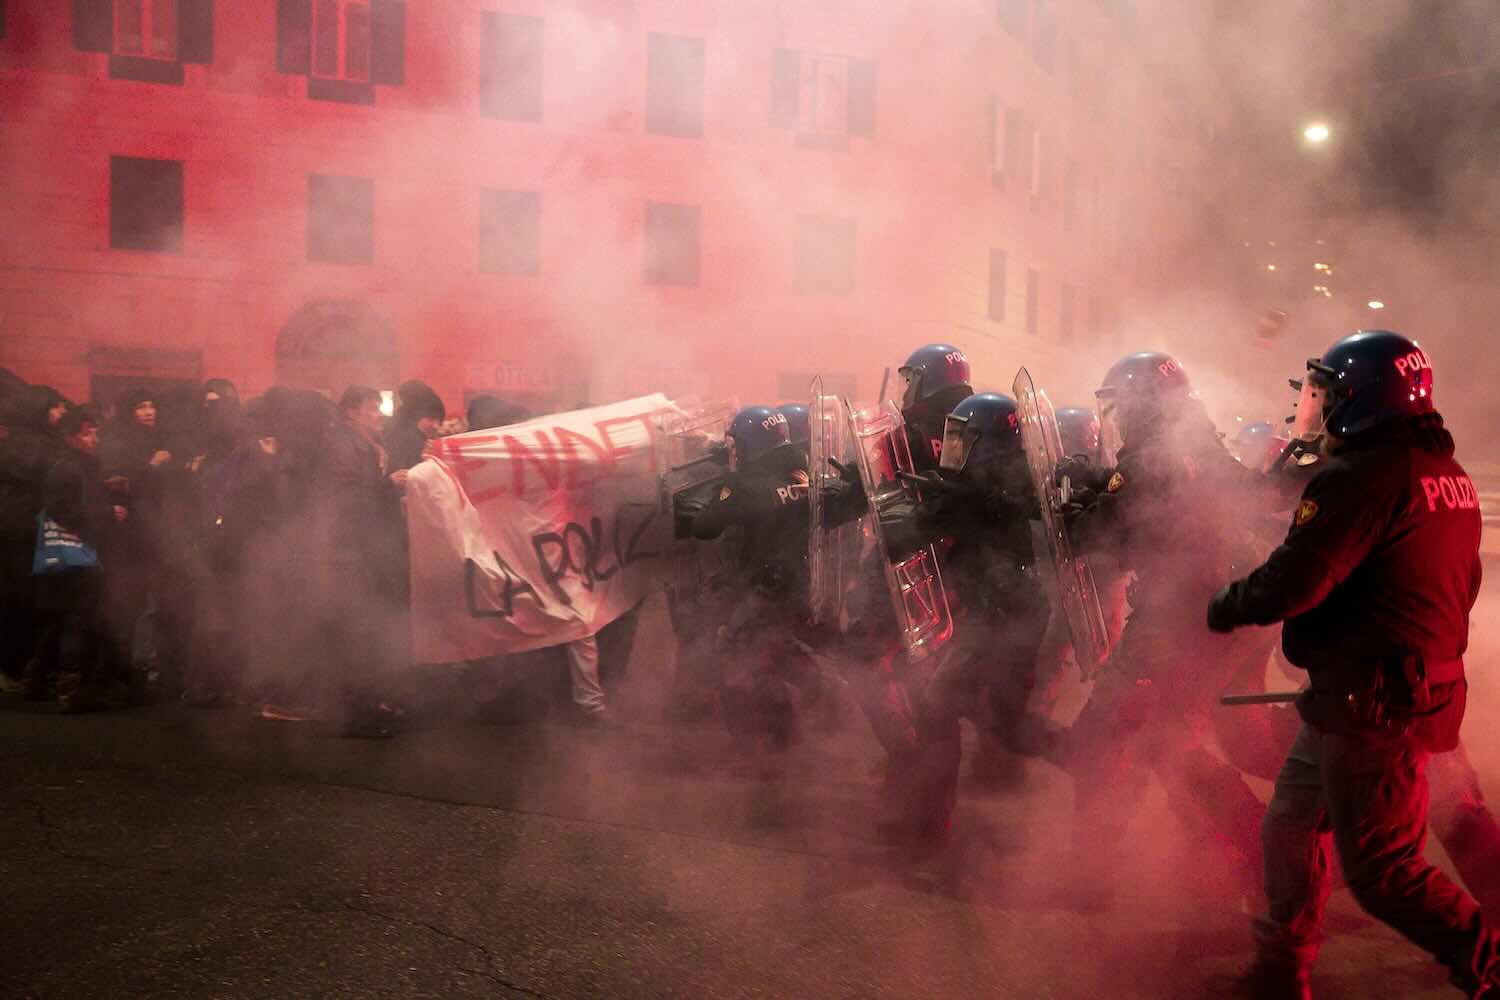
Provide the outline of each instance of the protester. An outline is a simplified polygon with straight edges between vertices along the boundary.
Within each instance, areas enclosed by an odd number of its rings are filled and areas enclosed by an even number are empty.
[[[54,389],[6,380],[0,400],[0,525],[0,628],[5,640],[0,655],[0,683],[8,690],[17,690],[38,638],[32,574],[32,561],[37,535],[37,517],[41,510],[43,483],[61,445],[56,428],[68,405]]]
[[[430,386],[419,380],[409,380],[397,388],[397,410],[385,433],[384,440],[389,456],[389,473],[397,486],[405,486],[405,472],[420,461],[429,440],[436,436],[446,415],[446,410],[442,400]]]
[[[105,574],[99,563],[36,576],[37,605],[43,628],[34,671],[27,684],[28,699],[44,700],[60,674],[63,639],[67,631],[77,634],[79,675],[76,688],[62,693],[59,699],[65,711],[89,711],[107,707],[128,664],[121,656],[103,614]],[[88,410],[77,409],[68,411],[59,421],[58,432],[64,445],[46,475],[42,503],[46,518],[71,534],[96,554],[109,527],[127,520],[127,508],[113,503],[99,473],[97,421]]]

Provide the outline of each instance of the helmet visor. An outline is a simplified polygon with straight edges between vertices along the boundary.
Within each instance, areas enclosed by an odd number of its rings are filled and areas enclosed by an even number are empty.
[[[908,367],[901,367],[898,372],[903,381],[903,388],[901,400],[901,410],[911,410],[920,399],[919,395],[921,378],[921,371]]]
[[[1315,363],[1310,360],[1308,376],[1300,380],[1294,380],[1293,384],[1298,388],[1299,394],[1291,423],[1290,433],[1293,439],[1313,443],[1325,434],[1327,419],[1327,408],[1330,402],[1330,395],[1320,372],[1311,366]]]
[[[968,420],[950,416],[945,421],[944,433],[939,456],[939,468],[950,471],[958,471],[963,469],[967,462],[972,445],[968,431]]]
[[[1111,468],[1117,464],[1119,453],[1123,445],[1123,401],[1118,393],[1105,393],[1101,392],[1098,396],[1099,412],[1099,460],[1104,467]]]

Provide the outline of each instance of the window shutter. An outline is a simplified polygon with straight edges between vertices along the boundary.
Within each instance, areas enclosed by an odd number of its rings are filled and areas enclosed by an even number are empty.
[[[852,136],[874,137],[876,117],[876,64],[873,60],[861,59],[851,59],[848,70],[848,100],[847,131]]]
[[[405,23],[406,7],[404,0],[371,0],[371,82],[388,85],[402,85],[404,80]]]
[[[795,50],[775,49],[772,56],[770,117],[772,126],[782,128],[795,128],[799,115],[800,67],[801,53]]]
[[[75,47],[81,51],[102,52],[107,53],[113,51],[113,0],[73,0],[73,34]]]
[[[311,0],[278,0],[277,13],[277,68],[281,73],[305,75],[311,73]]]
[[[184,63],[207,65],[213,63],[214,43],[214,0],[179,0],[179,60]]]

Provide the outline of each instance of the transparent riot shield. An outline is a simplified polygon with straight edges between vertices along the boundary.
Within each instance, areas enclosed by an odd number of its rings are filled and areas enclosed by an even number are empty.
[[[1067,501],[1070,485],[1065,479],[1059,484],[1054,476],[1059,464],[1065,457],[1052,403],[1035,385],[1027,370],[1022,367],[1013,383],[1013,394],[1018,404],[1023,443],[1032,483],[1040,502],[1044,532],[1058,586],[1059,597],[1073,642],[1075,655],[1085,680],[1094,677],[1108,654],[1109,636],[1092,572],[1085,558],[1075,554],[1060,510]]]
[[[706,505],[722,484],[728,470],[720,450],[734,410],[727,403],[686,404],[662,416],[664,449],[660,486],[662,512],[671,519],[681,505],[689,508]],[[671,589],[689,591],[702,585],[723,567],[724,546],[695,544],[679,539],[670,550],[667,584]]]
[[[856,445],[845,405],[838,397],[823,393],[821,378],[813,380],[810,407],[809,471],[811,480],[808,562],[809,566],[809,612],[812,623],[846,631],[849,625],[851,591],[858,579],[865,541],[863,518],[828,526],[824,502],[826,483],[840,476],[833,462],[849,468],[856,464]]]
[[[937,550],[931,543],[910,552],[895,549],[885,525],[897,518],[911,516],[915,501],[912,487],[902,481],[898,473],[914,470],[900,411],[892,402],[882,402],[873,409],[856,413],[846,400],[843,409],[855,447],[855,457],[870,510],[869,521],[904,649],[911,660],[925,659],[943,646],[953,635],[953,620],[944,589]]]

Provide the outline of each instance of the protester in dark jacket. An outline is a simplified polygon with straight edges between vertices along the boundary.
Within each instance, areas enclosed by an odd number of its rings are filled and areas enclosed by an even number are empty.
[[[326,521],[328,586],[319,599],[325,621],[323,631],[329,664],[343,688],[344,734],[366,738],[391,734],[396,716],[383,692],[405,646],[399,600],[403,592],[396,577],[405,569],[401,543],[404,530],[398,494],[386,476],[387,452],[380,442],[380,394],[373,388],[353,385],[344,392],[324,463],[321,511]]]
[[[76,630],[79,662],[79,686],[61,698],[65,710],[84,711],[105,707],[111,681],[119,679],[121,665],[103,615],[103,571],[101,567],[71,569],[37,578],[37,605],[45,621],[35,672],[28,682],[28,698],[43,698],[60,672],[63,636]],[[97,458],[97,420],[86,410],[71,410],[62,418],[58,429],[65,447],[58,453],[46,476],[42,496],[47,518],[73,534],[96,552],[111,525],[126,520],[126,508],[114,504],[104,484]]]
[[[55,429],[68,405],[52,388],[7,382],[5,394],[0,400],[0,633],[6,637],[0,652],[0,670],[8,687],[18,683],[34,650],[38,633],[31,572],[44,479],[61,446]]]
[[[161,515],[162,499],[174,470],[173,457],[158,427],[158,410],[150,392],[136,388],[122,399],[115,421],[100,433],[99,459],[105,476],[124,483],[124,504],[131,516],[102,541],[104,548],[101,554],[109,565],[107,607],[115,640],[126,659],[134,660],[137,633],[152,602],[153,589],[159,584]]]
[[[419,380],[409,380],[397,389],[397,410],[384,435],[384,442],[389,454],[389,473],[397,484],[404,487],[405,478],[402,473],[420,461],[428,441],[436,435],[446,413],[443,401],[430,386]]]

